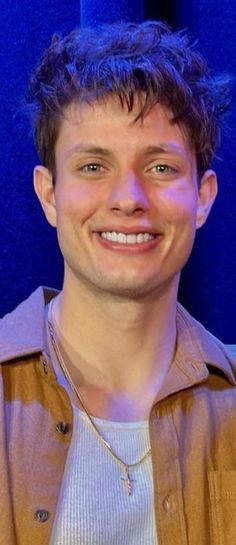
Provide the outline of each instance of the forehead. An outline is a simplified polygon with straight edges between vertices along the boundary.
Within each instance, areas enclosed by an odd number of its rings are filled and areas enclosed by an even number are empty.
[[[67,153],[77,147],[88,144],[94,147],[104,145],[127,153],[129,150],[142,149],[146,146],[160,146],[160,144],[181,150],[188,155],[192,155],[188,135],[185,127],[179,124],[173,122],[173,114],[170,109],[158,103],[151,108],[144,116],[137,119],[142,105],[138,97],[135,102],[132,111],[128,111],[126,104],[122,105],[120,101],[115,95],[104,100],[95,101],[90,104],[85,103],[73,102],[65,108],[63,117],[60,124],[56,147],[56,157],[62,153]]]

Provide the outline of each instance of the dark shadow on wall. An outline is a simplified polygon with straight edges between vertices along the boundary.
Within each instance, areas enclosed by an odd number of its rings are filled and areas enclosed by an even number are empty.
[[[153,0],[146,0],[145,2],[144,13],[145,19],[158,19],[163,20],[167,22],[172,26],[174,26],[174,9],[173,2],[169,2],[164,0],[153,2]]]

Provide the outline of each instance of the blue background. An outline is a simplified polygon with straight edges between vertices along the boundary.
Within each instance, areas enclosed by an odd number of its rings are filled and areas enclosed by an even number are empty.
[[[100,22],[112,22],[119,19],[137,21],[149,18],[167,20],[174,29],[187,28],[191,36],[199,42],[198,47],[206,57],[214,71],[227,71],[234,76],[236,67],[236,0],[199,0],[195,2],[187,0],[168,2],[134,0],[104,1],[86,0],[80,1],[42,0],[26,1],[0,0],[1,25],[0,30],[1,101],[0,120],[1,171],[0,182],[0,218],[1,248],[0,271],[0,316],[11,310],[40,284],[61,288],[63,273],[63,263],[58,248],[55,230],[47,224],[33,191],[32,180],[32,170],[38,160],[33,144],[29,123],[22,111],[21,104],[27,89],[28,79],[41,53],[49,43],[51,35],[56,31],[64,35],[77,25],[95,25]],[[198,232],[192,256],[182,275],[179,297],[188,310],[208,328],[225,342],[236,343],[236,291],[235,287],[236,269],[236,141],[236,105],[234,100],[228,120],[228,130],[223,136],[219,157],[214,163],[219,179],[219,196],[206,226]]]

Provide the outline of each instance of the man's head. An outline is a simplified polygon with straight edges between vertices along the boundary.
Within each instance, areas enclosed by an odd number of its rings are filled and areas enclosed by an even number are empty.
[[[76,30],[63,40],[55,39],[43,58],[31,82],[31,99],[35,109],[36,140],[42,164],[34,168],[34,187],[49,223],[57,228],[58,239],[65,263],[65,282],[73,292],[82,286],[103,293],[135,298],[152,297],[154,293],[176,293],[180,272],[190,254],[196,230],[205,223],[216,195],[217,187],[215,172],[208,168],[219,137],[219,121],[227,88],[225,83],[212,79],[202,58],[192,50],[185,36],[172,33],[161,23],[145,23],[138,25],[121,23],[96,30]]]
[[[43,165],[56,175],[55,154],[55,147],[65,109],[71,102],[90,103],[108,98],[112,95],[119,97],[120,103],[132,111],[136,96],[141,97],[138,117],[143,117],[157,103],[166,106],[172,111],[174,122],[179,122],[186,129],[190,144],[195,153],[199,178],[209,166],[220,138],[220,120],[229,103],[229,92],[227,80],[223,78],[213,78],[205,61],[194,49],[185,34],[172,32],[166,24],[158,22],[147,22],[136,24],[124,22],[93,29],[76,29],[63,39],[54,35],[51,45],[44,55],[30,82],[29,98],[34,116],[36,146]]]

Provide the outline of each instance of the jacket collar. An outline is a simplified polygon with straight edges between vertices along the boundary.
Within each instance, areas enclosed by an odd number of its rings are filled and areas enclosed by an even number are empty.
[[[177,343],[175,359],[169,371],[163,387],[160,393],[162,398],[171,393],[187,387],[194,383],[201,382],[206,379],[209,373],[209,367],[214,367],[220,370],[232,384],[236,384],[236,346],[228,349],[215,337],[211,334],[198,322],[178,303],[177,308]],[[45,287],[40,287],[13,311],[0,320],[0,363],[26,356],[47,351],[47,337],[45,329],[45,316],[44,309],[51,299],[57,295],[59,291]]]
[[[231,384],[236,385],[236,345],[228,346],[225,345],[208,331],[184,309],[180,303],[177,303],[177,344],[175,357],[166,377],[163,385],[158,395],[158,400],[164,399],[171,394],[187,388],[195,384],[205,381],[210,373],[215,369],[221,371]]]
[[[52,289],[45,287],[40,287],[35,291],[13,311],[0,320],[0,363],[15,359],[21,357],[47,351],[47,340],[45,328],[45,317],[44,308],[50,301],[54,297],[58,294],[57,290]]]

